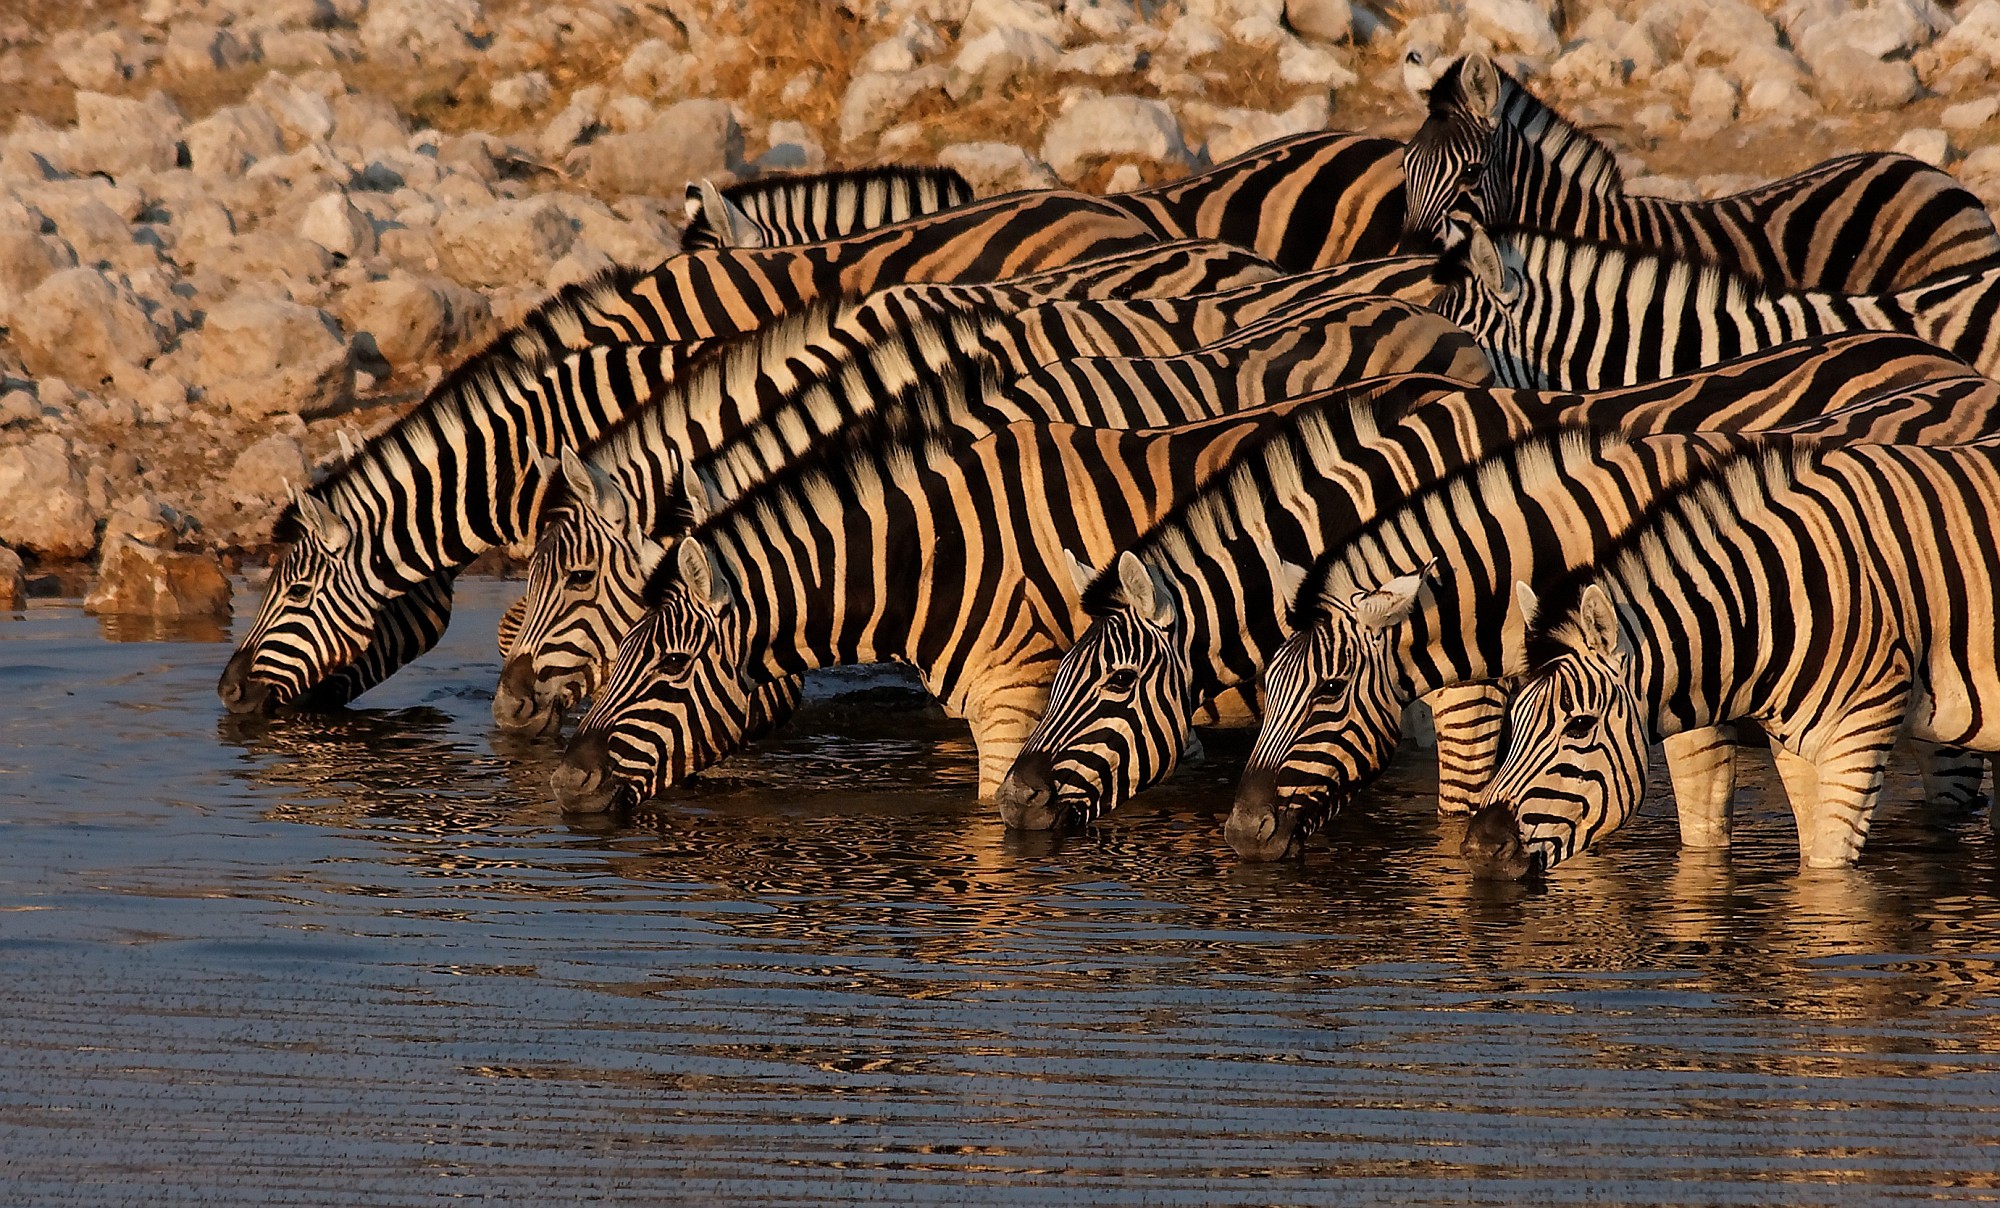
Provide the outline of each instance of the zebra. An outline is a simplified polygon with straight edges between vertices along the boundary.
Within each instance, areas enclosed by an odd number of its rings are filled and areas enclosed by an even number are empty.
[[[1512,391],[1473,391],[1441,379],[1408,378],[1354,389],[1405,400],[1397,439],[1410,450],[1397,461],[1335,442],[1296,451],[1283,446],[1253,449],[1122,554],[1085,597],[1094,624],[1067,656],[1049,707],[1000,793],[1003,813],[1011,825],[1037,829],[1096,816],[1167,774],[1185,743],[1192,705],[1219,690],[1254,683],[1266,657],[1287,635],[1286,619],[1307,565],[1330,542],[1451,466],[1463,466],[1552,422],[1561,400],[1540,401]],[[1815,376],[1832,385],[1903,384],[1927,370],[1967,371],[1912,338],[1866,335],[1789,348],[1703,375],[1656,383],[1588,401],[1605,417],[1628,413],[1665,424],[1676,406],[1693,417],[1729,413],[1749,422],[1748,392],[1760,390],[1779,400],[1813,397],[1793,389],[1796,375]],[[1489,738],[1470,733],[1459,747],[1440,729],[1440,762],[1490,767]]]
[[[690,251],[713,247],[763,247],[826,241],[971,203],[975,194],[961,174],[945,166],[886,166],[786,176],[720,188],[705,180],[688,184],[682,247]]]
[[[1770,437],[1703,474],[1570,574],[1516,594],[1529,627],[1507,664],[1521,684],[1509,711],[1506,757],[1465,837],[1463,853],[1480,876],[1517,877],[1554,868],[1624,822],[1644,789],[1647,737],[1749,716],[1767,731],[1797,823],[1801,861],[1808,868],[1845,867],[1861,854],[1891,748],[1901,736],[1988,753],[2000,749],[2000,643],[1993,621],[2000,567],[1989,520],[2000,491],[2000,446],[1835,446]]]
[[[1324,551],[1311,565],[1294,602],[1290,636],[1272,652],[1265,669],[1263,726],[1243,772],[1224,836],[1245,859],[1275,859],[1302,844],[1330,817],[1337,804],[1378,774],[1397,745],[1401,713],[1416,698],[1445,693],[1438,717],[1440,809],[1468,813],[1484,794],[1497,758],[1504,698],[1491,684],[1454,692],[1455,686],[1497,678],[1505,653],[1504,592],[1510,581],[1547,573],[1604,531],[1604,506],[1594,481],[1531,476],[1511,461],[1480,463],[1478,490],[1451,490],[1435,485]],[[1751,427],[1803,431],[1834,441],[1914,433],[1975,441],[2000,432],[2000,382],[1958,376],[1846,402],[1836,357],[1809,362],[1807,378],[1828,385],[1830,397],[1777,393],[1760,415],[1735,400],[1734,412]],[[1703,727],[1670,739],[1669,756],[1685,845],[1725,846],[1733,779],[1720,734]],[[1679,416],[1652,407],[1641,425],[1629,425],[1630,412],[1596,395],[1563,407],[1557,397],[1534,405],[1565,425],[1626,421],[1625,436],[1671,441]],[[1935,795],[1964,797],[1956,778],[1969,773],[1975,794],[1980,765],[1925,753],[1927,780],[1944,778]],[[1521,404],[1465,401],[1482,409]]]
[[[275,540],[292,543],[271,576],[263,603],[218,682],[218,694],[231,712],[266,711],[289,702],[359,654],[386,603],[485,545],[519,539],[524,514],[501,515],[528,502],[512,490],[528,458],[587,443],[619,416],[600,411],[601,399],[544,390],[536,379],[549,351],[526,355],[518,342],[502,341],[507,355],[475,358],[459,368],[415,410],[361,448],[357,456],[302,494],[280,517]],[[1082,195],[1052,194],[972,205],[843,241],[768,251],[708,251],[675,257],[648,274],[613,273],[578,291],[566,291],[537,328],[566,345],[694,342],[746,330],[825,295],[864,292],[884,280],[993,279],[1146,248],[1158,241],[1135,221]]]
[[[1080,624],[1078,600],[1094,563],[1110,556],[1246,447],[1369,441],[1377,431],[1374,410],[1335,391],[1171,429],[1112,430],[1024,420],[971,441],[970,434],[924,433],[899,441],[864,422],[713,513],[682,539],[646,585],[646,611],[620,644],[612,671],[570,741],[552,787],[568,811],[602,810],[627,797],[649,798],[738,747],[747,692],[758,682],[834,664],[892,661],[910,664],[946,710],[969,721],[978,751],[981,798],[990,798],[1046,696],[1052,671]]]
[[[1210,238],[1252,249],[1293,273],[1393,255],[1403,220],[1403,147],[1393,140],[1339,131],[1302,133],[1265,143],[1208,170],[1173,181],[1104,198],[1146,224],[1162,238]],[[722,191],[690,186],[688,248],[740,240],[745,247],[827,238],[842,232],[828,221],[826,177],[788,177]],[[912,190],[931,168],[862,169],[858,188],[881,190],[891,185]],[[722,233],[710,215],[727,211],[715,203],[739,198],[748,203],[729,215],[729,233]],[[875,175],[885,171],[897,174],[885,181]]]
[[[2000,373],[2000,267],[1963,273],[1895,294],[1873,296],[1774,291],[1724,269],[1527,231],[1493,232],[1474,226],[1456,251],[1440,263],[1446,283],[1434,305],[1440,312],[1479,337],[1504,384],[1534,388],[1600,390],[1695,370],[1793,339],[1852,330],[1900,331],[1923,337],[1987,374]]]
[[[2000,262],[2000,235],[1982,203],[1948,174],[1900,153],[1866,153],[1846,156],[1742,194],[1700,203],[1627,195],[1615,156],[1608,147],[1570,124],[1482,54],[1474,53],[1448,65],[1430,92],[1428,119],[1409,142],[1404,164],[1408,197],[1403,249],[1427,252],[1450,240],[1449,219],[1467,213],[1487,226],[1532,229],[1725,266],[1774,288],[1860,294],[1890,293]]]
[[[972,323],[942,323],[918,293],[883,291],[824,318],[807,354],[795,346],[771,360],[810,415],[801,421],[795,399],[778,402],[748,443],[751,467],[740,470],[741,450],[698,463],[706,498],[731,498],[859,410],[932,399],[914,390],[924,379],[960,376],[964,359],[990,360],[998,379],[976,392],[971,385],[946,395],[957,402],[925,422],[931,427],[972,431],[1023,418],[1102,427],[1170,426],[1383,372],[1433,371],[1476,382],[1486,375],[1485,363],[1468,338],[1430,312],[1390,299],[1336,296],[1280,315],[1201,351],[1168,358],[1085,358],[1039,367],[1010,360],[1011,344],[982,336]],[[685,416],[716,409],[704,396],[753,397],[772,393],[771,377],[748,356],[729,360],[737,372],[705,371],[601,440],[589,456],[590,483],[571,475],[574,490],[555,496],[543,513],[524,606],[526,620],[510,642],[493,713],[503,728],[546,732],[602,679],[621,638],[639,618],[644,579],[667,551],[662,541],[686,516],[681,457],[703,457],[717,446],[687,437]],[[816,388],[796,370],[809,362],[810,372],[839,389]],[[982,315],[986,332],[1012,324],[1011,316]],[[1072,347],[1090,338],[1095,326],[1068,341]]]

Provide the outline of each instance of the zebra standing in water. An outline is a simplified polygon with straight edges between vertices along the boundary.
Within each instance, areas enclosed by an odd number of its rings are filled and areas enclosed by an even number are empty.
[[[538,382],[537,361],[511,354],[468,361],[423,403],[296,500],[279,522],[277,539],[293,543],[272,574],[262,607],[221,676],[217,691],[231,712],[259,712],[288,703],[360,655],[383,608],[414,586],[488,546],[520,538],[523,515],[501,518],[499,508],[527,504],[513,489],[526,462],[567,445],[588,444],[618,415],[600,410],[605,401],[571,394],[556,408]],[[1051,195],[970,206],[845,241],[771,251],[711,251],[676,257],[647,275],[617,274],[577,293],[547,315],[550,333],[567,344],[695,341],[746,330],[825,295],[866,291],[881,280],[996,279],[1148,247],[1158,241],[1131,219],[1079,195]]]
[[[623,635],[639,620],[642,586],[686,512],[681,458],[693,455],[710,499],[729,500],[836,424],[862,412],[901,404],[923,378],[959,376],[962,363],[991,362],[998,380],[978,395],[923,422],[930,428],[972,432],[1022,418],[1116,428],[1177,425],[1350,380],[1398,372],[1433,372],[1476,383],[1488,376],[1483,358],[1465,335],[1431,312],[1387,298],[1334,297],[1281,314],[1198,352],[1163,358],[1083,358],[1040,367],[1011,360],[1014,344],[992,334],[1015,324],[1015,316],[968,309],[954,322],[938,297],[899,288],[828,313],[809,347],[776,358],[732,355],[704,370],[606,436],[589,454],[590,488],[561,493],[543,510],[520,629],[511,641],[493,712],[503,728],[545,731],[601,680]],[[748,473],[734,467],[743,459],[705,439],[689,440],[686,416],[715,410],[711,395],[738,398],[771,394],[775,381],[760,362],[773,362],[790,392],[753,432],[738,439],[756,458]],[[1068,341],[1071,346],[1093,337],[1097,323]]]
[[[1263,144],[1204,172],[1104,199],[1151,226],[1162,238],[1207,237],[1250,248],[1293,273],[1394,254],[1404,216],[1402,146],[1392,140],[1340,131],[1302,133]],[[778,179],[711,193],[690,187],[691,247],[715,245],[767,246],[832,237],[839,229],[819,176]],[[910,188],[933,168],[866,169],[856,174],[863,189]],[[730,215],[730,231],[723,233],[710,215],[727,211],[714,202],[736,199],[741,194],[749,203]]]
[[[1463,847],[1477,873],[1511,878],[1554,867],[1624,822],[1643,792],[1648,736],[1752,717],[1767,731],[1798,826],[1802,864],[1815,869],[1853,864],[1866,837],[1891,749],[1902,736],[1985,752],[2000,750],[1999,555],[1990,523],[2000,491],[2000,447],[1816,446],[1773,439],[1705,474],[1590,562],[1539,591],[1520,592],[1531,626],[1509,669],[1525,676],[1509,712],[1508,752]]]
[[[1476,464],[1462,480],[1434,484],[1329,548],[1314,561],[1296,598],[1291,636],[1271,654],[1264,677],[1265,711],[1259,738],[1248,760],[1224,835],[1245,859],[1275,859],[1298,847],[1328,820],[1339,802],[1377,776],[1397,746],[1401,713],[1412,700],[1446,691],[1451,714],[1441,708],[1437,731],[1487,758],[1450,767],[1440,742],[1440,808],[1468,812],[1484,794],[1496,764],[1504,703],[1497,687],[1467,693],[1456,686],[1498,678],[1513,625],[1506,606],[1511,583],[1548,577],[1618,528],[1607,516],[1600,484],[1569,469],[1510,454]],[[2000,430],[2000,382],[1956,377],[1868,397],[1825,412],[1817,399],[1779,399],[1760,416],[1738,415],[1770,427],[1791,422],[1823,439],[1850,441],[1875,435],[1912,435],[1976,441]],[[1704,727],[1670,738],[1668,753],[1686,846],[1726,846],[1733,774],[1712,730]],[[1977,793],[1980,762],[1921,753],[1934,796],[1962,800]],[[1565,425],[1620,421],[1626,408],[1603,405],[1602,394],[1553,410]],[[1654,443],[1709,439],[1674,435],[1648,426]],[[1829,362],[1817,377],[1839,372]],[[1696,737],[1692,752],[1678,743]]]
[[[1532,232],[1489,232],[1476,226],[1439,268],[1447,282],[1434,307],[1481,339],[1505,384],[1534,388],[1598,390],[1688,372],[1799,338],[1855,330],[1899,331],[1923,337],[1989,375],[2000,372],[2000,266],[1964,273],[1894,294],[1871,296],[1769,290],[1726,269]]]
[[[1363,452],[1333,443],[1305,450],[1253,450],[1120,556],[1118,567],[1101,575],[1085,601],[1096,620],[1068,656],[1047,710],[1001,792],[1002,810],[1012,825],[1043,829],[1067,819],[1094,817],[1171,772],[1190,730],[1192,706],[1218,690],[1251,684],[1288,632],[1286,621],[1309,562],[1335,540],[1451,467],[1468,465],[1556,419],[1542,401],[1506,391],[1468,393],[1457,383],[1411,379],[1385,387],[1407,405],[1398,427],[1411,451],[1373,474],[1364,471]],[[1863,336],[1785,349],[1710,373],[1611,393],[1588,403],[1611,417],[1627,411],[1664,425],[1677,407],[1692,417],[1752,416],[1746,392],[1757,390],[1804,407],[1841,402],[1840,387],[1876,383],[1903,384],[1909,375],[1956,364],[1907,338]],[[1453,734],[1439,727],[1440,767],[1491,768],[1491,734]],[[1795,389],[1800,376],[1830,385],[1828,392]]]
[[[1627,195],[1611,149],[1567,122],[1484,56],[1474,53],[1447,67],[1430,92],[1428,120],[1410,140],[1405,159],[1408,199],[1405,248],[1428,250],[1450,239],[1447,221],[1460,214],[1495,228],[1524,228],[1726,266],[1773,288],[1857,294],[1892,293],[1950,275],[2000,264],[2000,234],[1982,203],[1947,173],[1907,156],[1888,152],[1850,155],[1742,194],[1700,203]]]
[[[778,177],[720,188],[705,180],[687,185],[682,248],[690,251],[713,247],[763,247],[826,241],[967,204],[975,199],[972,188],[959,173],[947,167],[889,166]]]

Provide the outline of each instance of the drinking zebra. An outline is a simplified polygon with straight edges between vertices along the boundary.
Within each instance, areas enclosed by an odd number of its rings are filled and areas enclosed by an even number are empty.
[[[1891,749],[1902,736],[1989,753],[2000,748],[2000,631],[1993,623],[2000,558],[1991,536],[1991,515],[2000,491],[2000,447],[1834,446],[1770,439],[1710,470],[1571,573],[1520,597],[1531,624],[1508,669],[1524,676],[1510,711],[1506,757],[1465,839],[1464,853],[1478,874],[1510,878],[1552,868],[1623,823],[1643,792],[1648,737],[1750,717],[1767,731],[1797,823],[1802,864],[1813,869],[1851,865],[1865,840]]]
[[[971,203],[974,191],[959,173],[947,167],[886,166],[777,177],[718,188],[706,180],[688,184],[682,247],[689,251],[712,247],[760,247],[817,242],[838,238]]]
[[[747,348],[713,364],[606,436],[588,457],[595,486],[558,495],[545,507],[524,601],[525,620],[510,645],[493,713],[503,727],[545,731],[601,681],[622,637],[639,618],[641,588],[687,515],[682,458],[694,457],[707,499],[730,500],[842,421],[892,405],[919,413],[932,430],[977,431],[1022,418],[1116,428],[1176,425],[1385,372],[1434,372],[1476,382],[1486,376],[1485,362],[1467,336],[1430,312],[1390,299],[1338,296],[1287,311],[1197,352],[1162,358],[1085,357],[1037,367],[1013,359],[1015,344],[992,333],[1015,326],[1016,317],[992,310],[958,312],[959,322],[921,291],[891,290],[826,313],[809,345],[792,342],[779,357]],[[716,409],[714,398],[771,398],[772,415],[733,443],[748,446],[749,459],[687,430],[687,417]],[[919,391],[926,378],[957,381],[970,363],[989,363],[996,378],[984,393]],[[1072,348],[1092,338],[1105,318],[1065,341]]]
[[[1525,228],[1722,266],[1774,288],[1856,294],[1892,293],[1947,276],[2000,263],[2000,236],[1983,204],[1948,174],[1905,155],[1875,152],[1846,156],[1747,192],[1710,201],[1686,202],[1626,194],[1613,151],[1562,118],[1484,55],[1474,53],[1448,66],[1430,91],[1428,119],[1409,142],[1404,165],[1407,178],[1406,249],[1428,251],[1451,239],[1446,226],[1456,213],[1496,228]]]
[[[1209,237],[1252,249],[1292,273],[1390,255],[1395,251],[1403,218],[1403,147],[1392,140],[1340,131],[1302,133],[1263,144],[1207,170],[1177,180],[1104,198],[1142,221],[1163,238]],[[741,241],[741,246],[765,246],[827,238],[842,232],[830,221],[841,213],[826,198],[898,191],[913,205],[932,168],[863,169],[857,181],[816,176],[787,177],[721,191],[690,187],[688,248]],[[729,231],[720,231],[713,215],[729,211],[716,203],[740,197],[747,203],[728,215]],[[934,195],[940,200],[950,191],[941,187]]]
[[[1513,629],[1507,608],[1510,585],[1560,572],[1617,530],[1595,480],[1528,464],[1511,454],[1473,464],[1459,479],[1437,483],[1325,549],[1309,569],[1293,607],[1292,634],[1271,654],[1264,676],[1265,720],[1245,768],[1225,836],[1246,859],[1274,859],[1297,848],[1329,819],[1339,803],[1375,777],[1395,751],[1403,710],[1418,697],[1499,677]],[[1977,377],[1952,377],[1858,399],[1827,411],[1819,397],[1771,398],[1761,414],[1735,409],[1740,426],[1801,430],[1840,442],[1881,435],[1977,441],[2000,430],[2000,383]],[[1484,690],[1449,692],[1450,717],[1440,711],[1438,733],[1452,736],[1453,766],[1446,766],[1447,743],[1440,742],[1440,807],[1467,812],[1484,794],[1497,762],[1504,698],[1490,683]],[[1726,846],[1733,778],[1724,747],[1703,727],[1678,734],[1668,750],[1685,845]],[[1939,781],[1934,794],[1961,799],[1977,792],[1980,761],[1925,752],[1927,778]],[[1630,418],[1589,395],[1562,407],[1559,396],[1542,404],[1569,424]],[[1674,416],[1654,412],[1652,424],[1625,433],[1671,442]],[[1816,363],[1814,377],[1838,390],[1834,360]]]
[[[1333,441],[1309,449],[1253,448],[1120,556],[1118,566],[1101,574],[1085,601],[1095,621],[1068,656],[1047,710],[1000,795],[1010,825],[1041,828],[1098,815],[1171,772],[1189,733],[1192,706],[1218,691],[1253,684],[1268,654],[1284,640],[1296,589],[1312,559],[1341,537],[1451,467],[1475,463],[1489,452],[1559,419],[1543,401],[1511,391],[1468,392],[1453,382],[1411,380],[1386,386],[1408,407],[1389,439],[1410,449],[1398,458]],[[1677,406],[1692,418],[1753,417],[1746,401],[1756,389],[1807,407],[1839,406],[1871,381],[1899,385],[1927,369],[1966,371],[1921,342],[1901,337],[1862,336],[1782,349],[1715,371],[1581,400],[1611,418],[1627,412],[1668,427]],[[1454,735],[1441,727],[1439,759],[1449,782],[1456,763],[1468,780],[1492,765],[1491,734]],[[1818,380],[1826,389],[1797,389],[1795,375]]]
[[[482,548],[519,539],[524,515],[501,516],[502,509],[527,505],[511,490],[526,460],[593,440],[618,415],[598,409],[609,400],[547,391],[537,379],[552,352],[534,340],[504,338],[462,366],[419,406],[304,493],[280,519],[275,539],[292,544],[271,575],[263,603],[219,680],[218,693],[232,712],[263,711],[288,703],[360,656],[383,608],[414,585],[466,562]],[[734,334],[826,295],[864,291],[880,281],[999,278],[1149,247],[1155,239],[1130,219],[1079,195],[1051,194],[1015,202],[974,205],[846,241],[770,251],[710,251],[672,258],[650,274],[613,274],[585,289],[568,291],[538,313],[536,332],[571,347],[602,343],[678,343]]]
[[[1533,388],[1595,390],[1693,371],[1790,340],[1854,330],[1899,331],[1921,336],[1986,373],[2000,372],[2000,267],[1963,273],[1898,293],[1874,296],[1772,290],[1726,269],[1532,232],[1489,232],[1473,226],[1464,242],[1440,264],[1446,283],[1434,306],[1480,338],[1504,384]]]

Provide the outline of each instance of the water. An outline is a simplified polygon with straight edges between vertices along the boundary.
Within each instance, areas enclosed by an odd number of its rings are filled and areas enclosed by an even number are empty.
[[[466,582],[447,643],[342,719],[232,726],[211,690],[226,652],[219,633],[105,633],[71,603],[43,602],[0,626],[0,1202],[405,1204],[445,1195],[526,1202],[1188,1204],[1464,1201],[1767,1203],[2000,1198],[2000,855],[1983,817],[1930,818],[1900,782],[1857,871],[1800,877],[1792,828],[1767,769],[1749,775],[1733,854],[1680,853],[1661,801],[1613,841],[1536,888],[1469,884],[1412,760],[1299,864],[1238,865],[1219,838],[1240,742],[1211,741],[1212,760],[1082,836],[1017,838],[967,801],[974,774],[967,738],[892,692],[811,716],[790,735],[622,829],[568,827],[542,790],[554,749],[497,745],[486,722],[501,584]]]

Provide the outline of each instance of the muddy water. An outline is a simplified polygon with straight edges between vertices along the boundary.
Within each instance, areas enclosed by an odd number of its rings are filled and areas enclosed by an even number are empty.
[[[1854,873],[1799,877],[1791,828],[1767,772],[1751,775],[1737,850],[1725,859],[1678,852],[1661,802],[1614,842],[1535,889],[1470,887],[1412,761],[1300,864],[1243,868],[1219,840],[1237,746],[1089,833],[1058,841],[1016,839],[968,802],[969,744],[893,689],[815,713],[790,736],[625,828],[566,827],[541,789],[553,751],[497,746],[486,722],[499,585],[468,582],[447,644],[341,719],[233,727],[218,716],[219,633],[105,633],[68,602],[0,618],[0,1202],[405,1204],[444,1195],[532,1202],[1189,1204],[1396,1201],[1862,1202],[1894,1197],[2000,1198],[2000,863],[1984,818],[1927,818],[1900,787]]]

